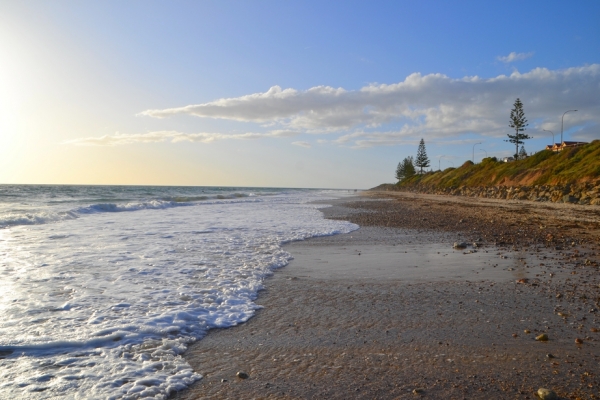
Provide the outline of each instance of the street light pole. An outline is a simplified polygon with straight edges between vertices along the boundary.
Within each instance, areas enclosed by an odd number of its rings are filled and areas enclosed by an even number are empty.
[[[472,160],[474,164],[474,149],[476,145],[481,144],[483,143],[481,142],[477,143],[476,142],[473,146],[473,149]]]
[[[564,112],[561,119],[561,146],[563,142],[563,135],[564,119],[564,115],[569,112],[575,112],[579,110],[569,110],[565,112]]]
[[[551,131],[543,129],[543,131],[549,132],[551,133],[553,138],[552,144],[554,147],[555,142],[554,141],[554,133]],[[561,142],[562,144],[562,141]]]

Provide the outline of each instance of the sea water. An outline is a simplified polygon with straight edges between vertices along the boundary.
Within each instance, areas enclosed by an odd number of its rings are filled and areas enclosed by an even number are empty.
[[[258,307],[254,301],[265,280],[275,269],[286,265],[292,256],[280,248],[283,243],[318,236],[350,232],[358,227],[349,222],[325,220],[314,201],[341,196],[348,192],[296,189],[181,187],[0,185],[0,399],[90,398],[107,399],[167,398],[172,392],[182,390],[202,377],[190,367],[182,354],[190,343],[203,337],[209,329],[234,326],[249,319]]]

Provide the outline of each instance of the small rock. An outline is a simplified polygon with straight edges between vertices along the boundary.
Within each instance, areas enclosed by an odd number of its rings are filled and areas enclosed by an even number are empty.
[[[553,354],[549,353],[545,355],[547,356],[545,357],[550,358],[555,358],[555,356]]]
[[[453,247],[454,248],[458,249],[462,249],[467,247],[467,244],[463,242],[454,242]]]
[[[221,379],[222,384],[223,383],[229,381],[226,379]]]
[[[556,296],[556,298],[561,298],[562,296],[561,292],[560,294],[559,292]]]
[[[531,333],[530,330],[526,329],[525,328],[524,333],[529,334]]]
[[[511,335],[515,338],[516,338],[519,336],[515,333],[514,333]]]
[[[540,341],[548,341],[548,339],[549,339],[547,334],[546,333],[542,333],[544,334],[541,334],[537,336],[536,336],[535,340]]]
[[[538,397],[542,400],[558,400],[558,397],[556,393],[552,390],[544,388],[540,388],[537,392]]]
[[[575,341],[576,344],[583,344],[583,340],[580,338],[576,338]]]
[[[520,284],[527,284],[529,280],[526,278],[521,278],[523,279],[518,279],[516,282]]]
[[[591,328],[590,331],[593,332],[598,332],[600,331],[596,328]]]
[[[236,376],[241,379],[246,379],[250,376],[247,373],[240,371],[236,373]]]
[[[424,390],[420,388],[417,388],[413,390],[412,393],[415,394],[421,394],[425,391]]]

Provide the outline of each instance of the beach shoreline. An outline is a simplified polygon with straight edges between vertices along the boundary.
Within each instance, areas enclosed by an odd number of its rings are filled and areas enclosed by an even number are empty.
[[[600,328],[597,309],[600,293],[598,270],[598,216],[561,206],[551,214],[544,205],[510,202],[499,206],[495,202],[412,194],[387,196],[371,194],[358,198],[341,199],[322,211],[327,218],[348,220],[362,227],[350,234],[316,238],[284,245],[295,259],[267,280],[255,303],[263,306],[250,321],[235,327],[210,331],[206,337],[190,347],[184,357],[204,378],[172,399],[231,398],[414,398],[416,394],[432,398],[533,398],[538,387],[547,387],[567,398],[596,398],[600,385],[596,372],[600,361],[599,333],[591,331]],[[545,332],[551,339],[543,344],[533,338]],[[468,244],[466,248],[452,249],[454,242]],[[246,380],[235,376],[239,371],[249,374]]]

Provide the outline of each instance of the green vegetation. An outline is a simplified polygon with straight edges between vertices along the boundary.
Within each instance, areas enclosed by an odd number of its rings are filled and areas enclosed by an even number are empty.
[[[514,104],[514,108],[510,111],[510,120],[509,127],[515,129],[515,135],[507,134],[509,139],[505,141],[515,144],[516,148],[515,155],[514,154],[515,159],[523,158],[519,152],[519,145],[523,144],[525,139],[530,139],[531,137],[524,133],[528,124],[524,114],[523,105],[519,98],[517,98]]]
[[[424,139],[422,138],[420,141],[419,145],[415,162],[415,166],[419,168],[420,168],[420,174],[424,173],[423,172],[423,168],[426,168],[430,166],[430,162],[426,152]]]
[[[409,178],[414,175],[415,175],[416,171],[414,166],[413,157],[409,156],[399,163],[397,167],[396,173],[396,177],[400,182],[404,179]]]
[[[524,147],[525,146],[521,146],[521,147],[518,154],[519,154],[518,160],[519,159],[523,159],[527,157],[527,153]]]
[[[458,168],[451,168],[441,171],[431,172],[406,178],[397,184],[397,188],[407,188],[420,186],[435,187],[440,189],[453,187],[510,186],[556,185],[600,180],[600,140],[596,140],[589,144],[578,147],[566,149],[558,153],[544,150],[524,159],[508,163],[500,162],[494,158],[485,158],[478,165],[468,161]]]

